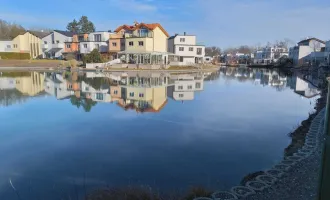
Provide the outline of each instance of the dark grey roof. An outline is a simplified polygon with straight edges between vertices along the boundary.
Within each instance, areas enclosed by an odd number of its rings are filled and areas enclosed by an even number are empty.
[[[315,40],[321,43],[325,44],[325,42],[317,38],[313,37],[314,38],[309,38],[301,41],[299,42],[298,43],[298,44],[306,42],[311,40]]]
[[[27,31],[27,32],[31,33],[31,34],[36,36],[37,37],[41,39],[49,35],[51,33],[47,32],[33,31],[29,31],[31,30]]]
[[[57,30],[53,30],[56,32],[68,37],[74,37],[72,36],[76,33],[72,32],[66,31]]]

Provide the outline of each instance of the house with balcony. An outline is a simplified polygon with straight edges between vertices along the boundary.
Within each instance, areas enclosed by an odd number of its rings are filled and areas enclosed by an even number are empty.
[[[177,62],[177,65],[193,65],[197,64],[204,63],[205,51],[205,46],[196,42],[196,36],[194,35],[187,35],[186,32],[182,35],[177,34],[173,36],[171,36],[168,40],[168,52],[170,52],[179,56],[179,62]]]
[[[31,58],[35,58],[42,57],[43,52],[42,51],[42,38],[46,37],[49,33],[44,32],[32,31],[27,31],[15,37],[12,41],[12,51],[15,52],[25,53],[29,53]]]
[[[293,62],[293,64],[297,66],[301,66],[305,64],[310,64],[311,60],[311,53],[314,52],[321,52],[323,48],[324,48],[326,43],[323,41],[319,39],[315,38],[309,38],[298,42],[299,43],[295,46],[290,48],[289,51],[289,58],[291,58]]]
[[[73,58],[77,60],[81,60],[80,49],[80,42],[83,42],[88,40],[88,38],[89,34],[85,33],[81,33],[83,34],[73,34],[72,39],[69,38],[68,40],[63,43],[65,44],[64,47],[63,56],[68,59]]]
[[[96,49],[102,54],[107,54],[109,50],[109,43],[110,33],[106,31],[98,31],[100,32],[95,32],[88,34],[88,38],[83,41],[80,41],[80,48],[79,46],[80,52],[81,54],[85,54],[89,53],[95,49]]]
[[[0,52],[13,52],[13,42],[10,40],[0,40]]]
[[[117,53],[122,62],[127,64],[144,65],[167,65],[169,60],[170,53],[167,52],[167,40],[169,35],[162,25],[158,23],[154,23],[148,24],[135,22],[135,25],[123,25],[119,27],[115,30],[116,33],[120,33],[124,35],[125,43],[125,50]]]
[[[62,55],[65,49],[65,46],[70,44],[66,44],[67,41],[72,41],[72,40],[74,33],[66,31],[54,30],[54,31],[50,33],[50,34],[43,38],[42,39],[42,46],[43,58],[52,58],[50,59],[58,58],[62,58]]]

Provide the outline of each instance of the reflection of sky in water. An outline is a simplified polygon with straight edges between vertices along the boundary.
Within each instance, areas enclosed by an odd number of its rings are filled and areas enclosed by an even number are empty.
[[[191,186],[202,185],[211,189],[223,189],[238,183],[246,174],[268,168],[282,159],[285,149],[291,141],[287,134],[304,119],[312,109],[315,99],[303,99],[288,88],[280,92],[269,86],[255,85],[252,81],[240,82],[234,79],[226,80],[222,76],[217,80],[204,83],[204,91],[196,93],[193,101],[175,101],[171,99],[159,113],[148,113],[140,114],[133,111],[125,111],[115,104],[99,103],[88,113],[71,105],[70,100],[59,101],[50,96],[32,98],[24,103],[0,108],[0,155],[3,159],[0,163],[0,199],[15,198],[15,194],[8,181],[9,177],[24,198],[33,198],[36,193],[41,197],[49,199],[57,199],[68,192],[83,191],[84,181],[89,189],[94,186],[103,186],[150,185],[153,189],[170,190],[184,190]]]

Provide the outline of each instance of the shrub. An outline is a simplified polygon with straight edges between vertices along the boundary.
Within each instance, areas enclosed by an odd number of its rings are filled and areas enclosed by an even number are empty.
[[[97,49],[94,49],[92,52],[83,56],[83,60],[84,64],[89,63],[102,63],[103,61],[103,59],[100,53]]]
[[[78,62],[76,61],[78,60],[72,59],[70,60],[69,61],[69,65],[73,68],[77,67]]]
[[[29,53],[25,53],[11,52],[0,52],[0,55],[1,59],[13,59],[24,60],[28,60],[30,59],[30,55]]]

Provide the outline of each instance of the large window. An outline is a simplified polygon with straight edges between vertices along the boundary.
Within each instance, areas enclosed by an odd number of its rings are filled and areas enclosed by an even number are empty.
[[[179,94],[179,97],[182,98],[184,97],[184,94]]]
[[[139,37],[147,37],[148,35],[148,31],[149,33],[148,29],[143,28],[138,31],[139,33]]]
[[[66,45],[67,48],[71,48],[71,45],[69,44]]]
[[[193,47],[189,47],[189,51],[194,51],[194,48]]]
[[[180,90],[183,90],[183,86],[178,86],[179,91]]]
[[[139,97],[142,98],[144,97],[144,93],[139,93]]]
[[[83,44],[84,48],[87,48],[87,44]]]
[[[101,41],[101,34],[95,34],[94,37],[94,41]]]
[[[116,42],[112,42],[112,46],[116,47],[117,45],[117,43]]]
[[[131,92],[129,93],[130,97],[134,97],[134,92]]]

